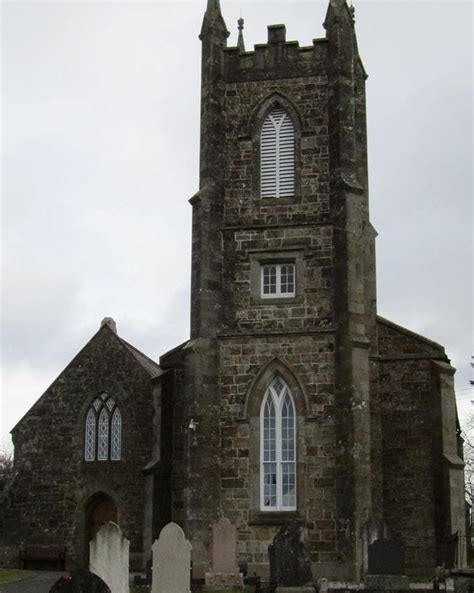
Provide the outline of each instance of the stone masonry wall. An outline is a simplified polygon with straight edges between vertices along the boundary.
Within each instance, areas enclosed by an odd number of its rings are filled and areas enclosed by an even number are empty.
[[[222,429],[221,466],[222,501],[225,515],[240,525],[240,559],[249,564],[249,571],[257,570],[263,577],[268,576],[268,547],[283,521],[291,517],[260,512],[259,491],[259,417],[244,416],[247,394],[257,374],[276,357],[293,371],[305,387],[309,405],[306,418],[300,417],[298,423],[298,516],[306,520],[311,533],[312,562],[325,564],[324,571],[333,563],[340,561],[336,540],[337,524],[335,510],[335,481],[334,384],[334,336],[322,333],[309,336],[285,337],[236,338],[222,340],[220,344],[221,375]]]
[[[250,225],[264,225],[266,229],[281,225],[292,225],[327,222],[329,218],[329,186],[327,88],[326,75],[322,75],[305,78],[294,78],[285,80],[230,83],[226,85],[226,133],[225,226],[241,228]],[[294,200],[261,200],[259,193],[259,176],[258,139],[261,114],[258,109],[265,106],[265,101],[276,94],[290,103],[298,112],[293,115],[297,138],[297,192]]]
[[[13,433],[15,448],[15,469],[18,475],[9,494],[9,502],[3,517],[3,524],[0,530],[2,542],[18,547],[23,543],[66,545],[76,562],[81,562],[85,544],[85,506],[92,495],[102,491],[114,499],[118,508],[118,521],[126,536],[130,539],[132,564],[137,565],[142,551],[144,480],[142,469],[148,461],[152,446],[152,412],[150,376],[108,327],[104,326],[78,355],[16,427]],[[120,409],[122,417],[122,459],[117,461],[84,462],[84,422],[88,406],[103,390],[113,396]]]
[[[260,512],[259,412],[252,416],[245,407],[252,383],[275,358],[282,364],[281,374],[285,380],[285,367],[291,370],[305,391],[306,401],[298,421],[298,502],[296,515],[304,519],[310,530],[312,559],[320,576],[345,578],[350,572],[339,544],[344,527],[337,522],[336,505],[335,359],[334,272],[335,261],[333,223],[329,194],[328,80],[325,61],[327,57],[325,40],[317,40],[312,48],[299,49],[295,43],[284,43],[284,28],[269,27],[269,44],[256,47],[255,54],[237,56],[234,50],[228,50],[225,65],[225,152],[226,156],[223,233],[223,316],[219,334],[222,449],[221,464],[222,503],[225,515],[239,523],[241,544],[240,558],[264,577],[268,577],[268,546],[281,525],[295,515]],[[288,111],[295,125],[295,196],[291,199],[260,199],[259,134],[263,119],[275,104],[280,104]],[[290,299],[261,299],[260,266],[270,259],[274,261],[292,260],[296,268],[296,296]],[[253,393],[249,397],[263,397]]]
[[[380,399],[382,432],[383,484],[385,517],[392,535],[400,538],[406,546],[407,570],[409,574],[430,575],[436,563],[437,534],[435,527],[436,498],[435,483],[435,468],[439,461],[434,455],[434,439],[441,438],[437,435],[433,412],[439,403],[433,400],[438,394],[432,389],[431,359],[445,359],[444,350],[436,344],[384,321],[379,326],[381,360],[380,365]]]

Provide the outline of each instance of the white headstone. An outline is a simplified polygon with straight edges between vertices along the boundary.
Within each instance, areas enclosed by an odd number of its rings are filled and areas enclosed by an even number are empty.
[[[112,522],[108,522],[101,527],[94,538],[90,543],[90,565],[89,570],[99,576],[109,587],[112,593],[129,593],[129,542],[123,535],[119,526]]]
[[[162,530],[160,534],[159,539],[155,541],[152,547],[153,555],[153,566],[152,593],[190,593],[190,574],[191,552],[192,547],[189,541],[186,540],[184,533],[180,527],[174,523],[169,523]]]

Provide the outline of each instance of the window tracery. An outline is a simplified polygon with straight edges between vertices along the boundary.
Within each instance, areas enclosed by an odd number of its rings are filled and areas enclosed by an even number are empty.
[[[296,419],[294,402],[289,388],[280,377],[276,377],[266,391],[261,410],[261,508],[268,511],[281,510],[296,510]]]
[[[120,411],[114,399],[104,392],[95,399],[89,407],[86,415],[85,428],[84,457],[85,461],[92,461],[121,460],[122,434],[122,420]]]

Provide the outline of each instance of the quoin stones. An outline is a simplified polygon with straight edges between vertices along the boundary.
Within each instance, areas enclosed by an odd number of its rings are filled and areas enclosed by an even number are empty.
[[[155,541],[152,547],[153,555],[153,570],[152,593],[190,593],[190,579],[191,553],[192,547],[188,540],[186,540],[183,530],[175,523],[169,523],[162,530],[160,534],[159,539]]]
[[[109,586],[111,593],[129,593],[129,541],[123,535],[119,526],[112,522],[108,522],[101,527],[94,538],[90,543],[90,571],[97,575]]]

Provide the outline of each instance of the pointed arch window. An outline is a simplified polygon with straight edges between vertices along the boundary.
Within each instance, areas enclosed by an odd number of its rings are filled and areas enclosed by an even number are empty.
[[[276,198],[293,197],[295,192],[295,130],[293,122],[286,110],[281,107],[276,107],[266,117],[262,127],[260,139],[261,181],[261,198]]]
[[[286,384],[280,377],[276,377],[267,390],[262,404],[260,421],[261,429],[261,509],[265,511],[296,510],[296,419],[294,402],[290,390]]]
[[[122,420],[120,411],[114,399],[104,392],[92,402],[87,411],[85,422],[85,433],[84,456],[85,461],[92,461],[121,460],[122,434]]]

